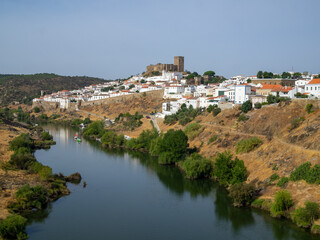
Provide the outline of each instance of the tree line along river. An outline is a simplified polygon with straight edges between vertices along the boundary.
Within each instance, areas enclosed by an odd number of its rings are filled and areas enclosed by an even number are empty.
[[[230,239],[245,240],[249,239],[306,240],[319,238],[300,228],[287,220],[274,219],[262,211],[248,208],[234,208],[224,188],[209,180],[203,180],[191,181],[186,179],[178,168],[171,166],[163,166],[158,164],[156,159],[145,153],[116,150],[103,150],[98,143],[84,140],[78,144],[73,138],[76,132],[71,128],[52,125],[48,125],[43,127],[52,134],[57,144],[49,150],[38,150],[35,155],[38,161],[51,167],[54,173],[61,172],[66,175],[76,172],[80,172],[87,186],[69,184],[68,186],[72,193],[52,203],[45,209],[28,216],[29,221],[27,232],[32,240],[97,239],[115,239],[119,240],[132,239],[164,239],[168,240],[187,239]]]

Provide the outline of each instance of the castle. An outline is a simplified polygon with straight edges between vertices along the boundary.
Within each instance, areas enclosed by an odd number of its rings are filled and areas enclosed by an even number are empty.
[[[155,65],[150,65],[146,67],[146,72],[148,73],[158,71],[158,72],[162,72],[163,70],[167,72],[184,72],[184,57],[182,56],[175,56],[174,59],[174,64],[163,64],[159,63]]]

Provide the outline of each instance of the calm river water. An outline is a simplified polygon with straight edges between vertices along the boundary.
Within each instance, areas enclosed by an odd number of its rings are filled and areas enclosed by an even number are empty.
[[[273,219],[262,211],[258,211],[247,208],[234,208],[225,190],[211,181],[186,181],[178,168],[158,165],[156,161],[147,154],[109,150],[102,150],[98,144],[85,141],[79,144],[73,140],[75,131],[70,128],[58,126],[46,126],[45,128],[52,134],[57,144],[49,150],[40,150],[36,152],[36,158],[42,163],[51,167],[55,173],[61,172],[66,175],[76,172],[80,172],[87,186],[68,184],[71,195],[61,198],[42,211],[31,217],[27,229],[31,240],[68,240],[72,239],[83,240],[112,239],[119,240],[130,239],[149,240],[164,239],[168,240],[207,239],[223,240],[234,239],[240,240],[257,239],[275,239],[282,240],[289,239],[304,240],[316,238],[309,233],[297,227],[289,221]]]

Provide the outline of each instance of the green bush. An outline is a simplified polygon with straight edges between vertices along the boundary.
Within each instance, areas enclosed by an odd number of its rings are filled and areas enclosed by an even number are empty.
[[[28,149],[23,147],[16,151],[11,156],[10,161],[9,159],[9,164],[15,168],[23,170],[27,170],[36,160],[34,156],[29,152],[28,153]]]
[[[277,186],[281,187],[285,186],[285,183],[286,185],[289,181],[289,178],[287,177],[283,177],[278,181]]]
[[[209,105],[207,108],[207,112],[210,113],[213,111],[214,107],[214,105]]]
[[[115,120],[116,123],[122,123],[123,126],[131,130],[133,130],[138,127],[142,125],[143,122],[141,120],[143,117],[144,116],[138,113],[140,112],[137,112],[133,115],[132,115],[128,112],[126,113],[120,113],[116,119]]]
[[[309,172],[310,172],[311,164],[310,162],[306,162],[295,169],[290,175],[290,180],[295,181],[304,180],[302,179],[307,179]]]
[[[238,120],[239,122],[242,121],[247,121],[249,118],[243,113],[239,116]]]
[[[242,182],[244,182],[247,178],[248,173],[247,172],[246,168],[244,165],[243,161],[236,158],[232,160],[233,155],[229,152],[224,152],[222,153],[218,153],[218,155],[216,159],[215,158],[214,170],[214,174],[217,178],[220,184],[222,185],[235,184]]]
[[[213,110],[212,109],[213,116],[216,116],[222,111],[221,108],[220,109],[217,105],[213,105],[215,106]]]
[[[17,239],[21,240],[29,238],[28,237],[25,230],[27,223],[27,219],[19,215],[13,215],[9,216],[5,219],[0,222],[0,236],[4,239]]]
[[[270,181],[272,182],[278,180],[280,178],[278,174],[274,174],[270,176]]]
[[[161,154],[159,156],[159,163],[164,164],[171,164],[185,159],[187,151],[188,146],[188,138],[182,130],[179,130],[175,131],[171,129],[166,133],[165,133],[163,138],[162,141],[159,141],[160,147],[159,145],[159,150]]]
[[[34,109],[34,113],[39,113],[40,112],[40,108],[39,107],[35,107]]]
[[[247,113],[248,112],[251,110],[252,110],[252,104],[250,100],[249,100],[245,102],[241,105],[241,110],[243,113]]]
[[[262,108],[262,104],[260,103],[255,103],[255,105],[254,105],[256,109],[261,109]]]
[[[18,149],[23,147],[29,149],[30,149],[30,153],[32,148],[33,150],[33,141],[30,136],[31,135],[25,134],[24,133],[19,136],[13,139],[9,144],[9,149],[14,151],[18,150]]]
[[[209,144],[217,140],[218,139],[218,135],[215,135],[209,139],[208,144]]]
[[[304,178],[308,183],[313,184],[319,184],[320,182],[320,165],[316,164],[318,165],[314,165],[308,172],[305,178]]]
[[[203,157],[199,154],[198,153],[194,153],[189,157],[182,163],[182,167],[186,174],[186,178],[191,179],[209,178],[213,176],[213,165],[211,161]]]
[[[186,126],[184,131],[185,133],[188,137],[188,139],[192,140],[196,137],[203,131],[204,127],[200,125],[201,124],[194,122],[196,123],[191,123]]]
[[[10,209],[14,212],[30,211],[34,208],[38,209],[42,209],[47,203],[47,196],[48,198],[47,189],[42,186],[38,186],[32,187],[28,184],[23,186],[17,191],[16,196],[16,201],[9,204],[8,207]]]
[[[50,133],[45,131],[41,133],[41,136],[42,140],[45,140],[43,141],[48,140],[52,140],[53,138],[51,134],[50,136]]]
[[[259,147],[262,143],[262,142],[259,138],[255,137],[252,137],[252,138],[240,140],[236,145],[236,153],[247,153]]]
[[[312,113],[313,111],[312,112],[313,104],[310,103],[306,105],[306,110],[308,114]]]
[[[233,200],[235,206],[243,206],[250,205],[254,199],[256,190],[254,186],[255,185],[243,183],[238,183],[233,185],[232,185],[229,190],[229,195]]]
[[[292,119],[291,122],[291,126],[289,130],[291,131],[292,130],[300,126],[300,124],[306,119],[303,117],[296,117]]]
[[[271,205],[271,206],[270,210],[273,217],[279,217],[284,216],[286,210],[287,212],[292,205],[293,207],[293,204],[292,197],[290,192],[286,190],[284,190],[276,192],[275,196],[274,201]]]
[[[177,123],[175,122],[179,121],[179,124],[184,126],[185,125],[192,121],[193,119],[201,113],[201,110],[198,108],[194,109],[191,104],[188,109],[186,106],[186,104],[182,104],[181,108],[174,114],[165,116],[164,123],[167,124],[171,125]]]
[[[105,132],[104,125],[105,125],[103,121],[95,121],[90,124],[89,124],[87,128],[86,127],[83,133],[84,136],[93,137],[102,137]]]
[[[265,201],[264,199],[256,199],[251,203],[251,207],[252,206],[256,208],[262,208],[263,205]]]
[[[295,210],[292,214],[291,217],[293,221],[294,222],[300,227],[308,228],[311,227],[315,220],[317,220],[319,217],[319,204],[318,204],[314,202],[305,202],[305,208],[300,207]]]

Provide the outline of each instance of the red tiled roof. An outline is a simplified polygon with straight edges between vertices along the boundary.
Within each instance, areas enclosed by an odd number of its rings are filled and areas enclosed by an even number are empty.
[[[308,83],[309,84],[320,84],[320,78],[315,78]]]

